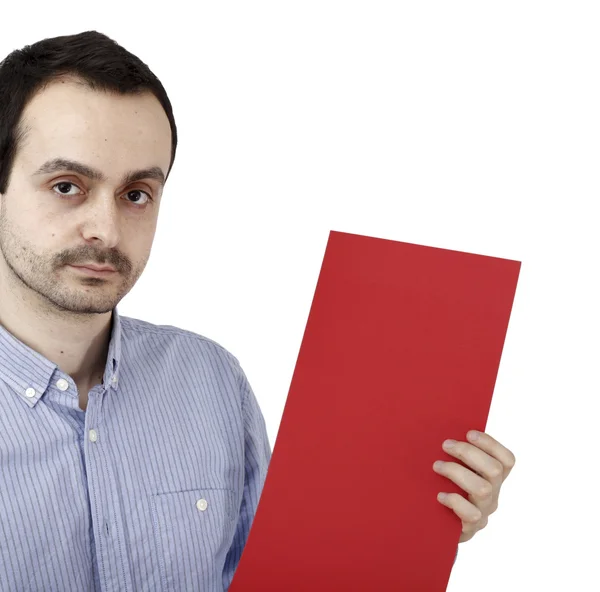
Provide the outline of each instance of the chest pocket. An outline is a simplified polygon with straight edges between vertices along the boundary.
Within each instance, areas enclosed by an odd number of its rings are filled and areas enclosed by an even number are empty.
[[[200,488],[191,490],[156,494],[151,496],[151,507],[158,564],[163,590],[177,592],[187,591],[210,592],[223,592],[222,573],[226,555],[231,545],[235,531],[237,514],[235,507],[235,495],[232,490],[223,488]]]

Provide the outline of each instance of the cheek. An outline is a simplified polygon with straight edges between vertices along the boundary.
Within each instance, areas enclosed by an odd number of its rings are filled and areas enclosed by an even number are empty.
[[[139,239],[136,244],[137,252],[140,253],[140,259],[146,258],[147,261],[154,242],[157,224],[155,219],[148,222],[148,225],[138,231],[137,235]]]
[[[150,232],[150,229],[144,229],[144,231],[138,228],[136,232],[130,234],[134,237],[134,241],[128,241],[126,245],[116,246],[129,260],[132,267],[132,272],[137,278],[146,266],[150,256],[154,238],[154,227]]]

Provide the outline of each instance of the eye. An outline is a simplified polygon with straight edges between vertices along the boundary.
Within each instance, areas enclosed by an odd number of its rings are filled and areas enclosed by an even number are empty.
[[[72,182],[62,181],[53,185],[52,187],[53,191],[55,187],[59,187],[59,195],[67,197],[77,195],[73,193],[69,193],[69,187],[73,187],[77,188],[79,187]],[[153,199],[148,192],[144,191],[140,189],[135,189],[128,191],[126,195],[137,192],[145,194],[148,198],[146,202],[140,204],[136,201],[130,202],[136,205],[145,205],[149,201],[153,201]],[[66,189],[66,192],[62,192]]]
[[[147,196],[147,201],[142,204],[143,205],[144,205],[150,201],[152,201],[152,199],[148,193],[140,189],[134,189],[127,192],[128,195],[132,193],[134,193],[135,195],[136,192],[144,194]],[[138,204],[137,200],[136,202],[131,202],[135,204],[133,205],[138,205]]]
[[[77,186],[70,182],[67,182],[64,181],[57,183],[51,187],[54,189],[54,187],[62,186],[60,187],[63,189],[67,186],[77,187]],[[64,193],[61,190],[60,195],[72,195],[74,194]]]

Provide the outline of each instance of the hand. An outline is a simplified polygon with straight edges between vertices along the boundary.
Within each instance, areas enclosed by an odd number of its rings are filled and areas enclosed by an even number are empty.
[[[440,468],[434,467],[434,471],[450,479],[468,493],[468,500],[459,493],[439,493],[438,501],[453,510],[462,521],[462,533],[458,543],[466,542],[487,525],[489,515],[497,510],[500,488],[514,466],[515,458],[513,453],[487,434],[470,430],[466,436],[471,443],[458,441],[451,447],[443,446],[444,451],[457,458],[474,470],[472,471],[458,463],[437,461],[442,463]],[[439,498],[445,496],[444,500]]]

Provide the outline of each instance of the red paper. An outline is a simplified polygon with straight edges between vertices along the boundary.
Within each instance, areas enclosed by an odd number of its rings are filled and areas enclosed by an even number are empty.
[[[461,519],[435,499],[439,491],[466,493],[447,478],[432,472],[435,459],[458,461],[441,450],[442,441],[449,438],[465,441],[468,429],[485,430],[521,264],[517,261],[331,231],[260,503],[229,592],[373,591],[440,592],[446,589],[461,532]]]

